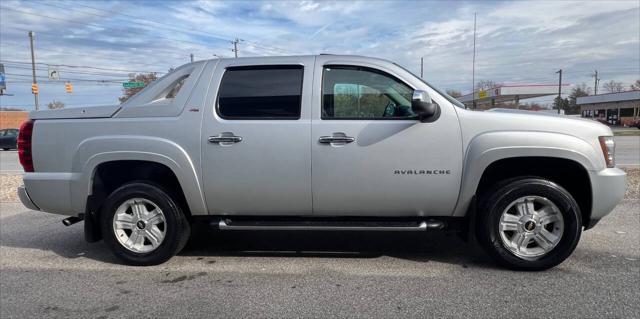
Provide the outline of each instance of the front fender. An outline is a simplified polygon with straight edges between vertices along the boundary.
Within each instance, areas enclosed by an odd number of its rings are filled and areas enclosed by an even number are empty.
[[[207,214],[207,209],[204,200],[201,185],[195,165],[189,155],[181,146],[170,140],[148,136],[100,136],[84,140],[79,146],[73,158],[72,165],[72,170],[74,178],[71,183],[71,203],[74,211],[81,212],[85,211],[87,196],[91,194],[94,175],[98,165],[111,161],[126,160],[135,160],[155,162],[166,166],[173,171],[177,178],[183,191],[190,210],[193,215]]]
[[[466,153],[460,194],[453,216],[464,216],[474,195],[484,172],[489,165],[501,159],[523,157],[540,157],[568,159],[578,163],[591,172],[603,165],[603,156],[597,152],[593,145],[579,138],[566,134],[543,132],[536,132],[504,131],[502,132],[490,132],[479,135],[469,142]]]

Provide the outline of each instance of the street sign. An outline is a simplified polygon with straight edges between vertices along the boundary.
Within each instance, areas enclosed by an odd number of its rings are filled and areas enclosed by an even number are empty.
[[[479,99],[486,98],[487,96],[487,91],[483,90],[480,90],[478,93],[478,95]]]
[[[4,65],[2,64],[0,64],[0,90],[2,90],[6,89],[5,74]]]
[[[144,82],[124,82],[123,85],[124,88],[138,88],[146,86]]]
[[[49,66],[48,69],[48,76],[49,80],[59,80],[60,77],[58,69],[54,67]]]
[[[35,83],[33,83],[31,87],[32,91],[32,94],[36,95],[39,94],[39,89],[37,84]]]

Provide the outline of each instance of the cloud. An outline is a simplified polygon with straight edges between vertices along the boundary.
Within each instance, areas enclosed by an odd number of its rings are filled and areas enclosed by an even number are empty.
[[[489,79],[499,82],[556,82],[556,70],[563,68],[565,81],[573,83],[591,82],[590,73],[597,68],[604,81],[612,79],[629,83],[640,77],[640,5],[633,1],[537,1],[533,2],[381,1],[228,1],[202,1],[186,2],[95,2],[40,2],[2,1],[0,13],[0,60],[30,61],[26,30],[36,30],[36,54],[38,61],[53,64],[96,66],[115,69],[163,71],[189,61],[190,52],[198,59],[212,58],[213,54],[231,56],[231,39],[240,38],[240,56],[329,53],[366,55],[390,59],[419,74],[420,58],[424,57],[426,79],[438,87],[468,91],[471,86],[471,64],[473,48],[473,13],[477,11],[476,79]],[[67,96],[54,84],[43,84],[41,100],[46,101],[52,98],[65,99],[75,104],[116,103],[121,87],[116,84],[102,85],[84,83],[77,86],[76,93]],[[0,97],[0,106],[31,105],[32,99],[28,84],[29,69],[19,69],[16,64],[6,64],[12,74],[22,74],[27,77],[7,77],[14,97]],[[89,74],[73,74],[74,78],[91,79],[109,77]],[[127,72],[110,71],[110,78],[127,76]],[[67,78],[71,71],[84,71],[88,69],[66,69]],[[47,71],[38,70],[40,76]]]

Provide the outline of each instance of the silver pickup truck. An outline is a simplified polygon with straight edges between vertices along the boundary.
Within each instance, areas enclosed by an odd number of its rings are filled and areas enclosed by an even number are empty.
[[[19,156],[25,171],[24,186],[18,189],[21,200],[27,208],[68,216],[63,222],[67,225],[83,220],[86,239],[91,242],[103,239],[118,258],[131,265],[160,264],[179,252],[189,239],[192,222],[205,222],[221,230],[280,230],[413,231],[452,230],[476,239],[501,265],[516,269],[538,270],[555,266],[567,258],[575,248],[583,230],[593,226],[622,200],[626,187],[626,173],[615,167],[613,134],[608,127],[592,121],[525,112],[495,110],[483,112],[467,110],[460,103],[391,61],[355,56],[322,55],[308,56],[217,59],[186,64],[151,84],[122,105],[32,112],[19,132]]]

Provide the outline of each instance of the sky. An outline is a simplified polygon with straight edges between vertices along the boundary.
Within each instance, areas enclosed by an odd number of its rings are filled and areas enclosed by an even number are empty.
[[[28,30],[35,31],[35,54],[41,107],[54,100],[61,101],[69,107],[117,104],[122,91],[122,83],[134,72],[163,72],[189,62],[192,53],[196,60],[233,56],[231,41],[238,38],[239,56],[300,55],[325,53],[365,55],[387,59],[402,65],[416,74],[420,74],[420,57],[424,58],[424,78],[438,88],[470,92],[472,87],[473,29],[474,12],[477,14],[476,61],[475,78],[509,84],[558,83],[557,70],[563,69],[563,83],[593,85],[592,71],[598,70],[601,84],[612,80],[623,82],[627,87],[640,77],[640,1],[468,1],[227,1],[20,1],[2,0],[0,4],[0,61],[5,67],[8,95],[0,96],[0,106],[33,110]],[[60,81],[48,81],[48,68],[57,68],[61,76]],[[65,93],[64,80],[73,83],[73,94]],[[553,96],[535,100],[543,104],[552,102]]]

